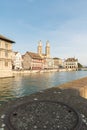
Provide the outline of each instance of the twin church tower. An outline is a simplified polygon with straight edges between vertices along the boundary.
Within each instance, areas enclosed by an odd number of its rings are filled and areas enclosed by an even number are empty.
[[[45,53],[46,54],[43,54],[42,49],[42,42],[41,39],[38,43],[38,46],[37,51],[40,56],[44,58],[50,58],[50,45],[49,41],[46,42]]]

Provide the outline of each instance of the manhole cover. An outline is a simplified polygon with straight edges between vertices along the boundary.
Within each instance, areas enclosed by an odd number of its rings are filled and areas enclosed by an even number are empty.
[[[9,128],[9,130],[78,130],[79,128],[80,121],[78,113],[73,109],[67,105],[60,102],[44,101],[36,101],[32,102],[28,102],[27,104],[23,104],[13,109],[9,115],[7,120],[7,124]]]

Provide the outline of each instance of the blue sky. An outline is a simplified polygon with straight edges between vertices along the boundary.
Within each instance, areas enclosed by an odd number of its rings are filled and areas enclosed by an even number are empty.
[[[37,47],[39,39],[40,40],[42,40],[43,46],[43,53],[45,50],[46,41],[48,40],[50,41],[51,51],[51,56],[54,57],[58,57],[64,59],[70,57],[75,57],[79,59],[79,62],[83,64],[83,65],[87,65],[87,14],[87,0],[0,0],[0,34],[1,34],[15,41],[17,43],[13,45],[13,49],[14,51],[18,51],[22,54],[23,54],[27,51],[37,52]]]

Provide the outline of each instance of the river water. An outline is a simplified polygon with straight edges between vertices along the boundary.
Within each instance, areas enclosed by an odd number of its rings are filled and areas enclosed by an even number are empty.
[[[15,78],[8,78],[0,79],[0,103],[7,101],[10,99],[14,99],[16,98],[25,96],[39,91],[42,90],[56,86],[57,86],[64,83],[87,76],[87,71],[74,71],[70,72],[58,72],[42,73],[37,73],[21,76],[23,75],[15,76]]]

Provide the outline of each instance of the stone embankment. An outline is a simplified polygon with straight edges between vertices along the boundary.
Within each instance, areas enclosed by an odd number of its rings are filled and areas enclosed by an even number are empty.
[[[87,85],[87,77],[80,79],[55,87],[45,90],[43,90],[37,93],[29,95],[29,96],[19,98],[15,100],[11,100],[8,102],[0,105],[0,130],[44,130],[87,130],[87,98],[86,100],[87,94],[86,95]]]
[[[12,70],[0,70],[0,78],[4,78],[13,77],[13,75]]]
[[[25,74],[29,75],[27,74],[39,73],[43,73],[56,72],[60,72],[71,71],[75,71],[71,69],[47,69],[49,70],[45,69],[47,70],[0,70],[0,78],[5,78],[14,77],[16,75],[27,75]]]
[[[12,71],[13,73],[13,75],[20,74],[26,74],[39,73],[52,72],[57,72],[59,70],[57,69],[52,69],[50,70],[22,70],[16,71]]]
[[[12,71],[13,75],[13,76],[18,75],[32,74],[35,73],[43,73],[56,72],[61,72],[70,71],[74,71],[70,69],[66,70],[68,69],[46,69],[44,70],[22,70],[16,71]]]

